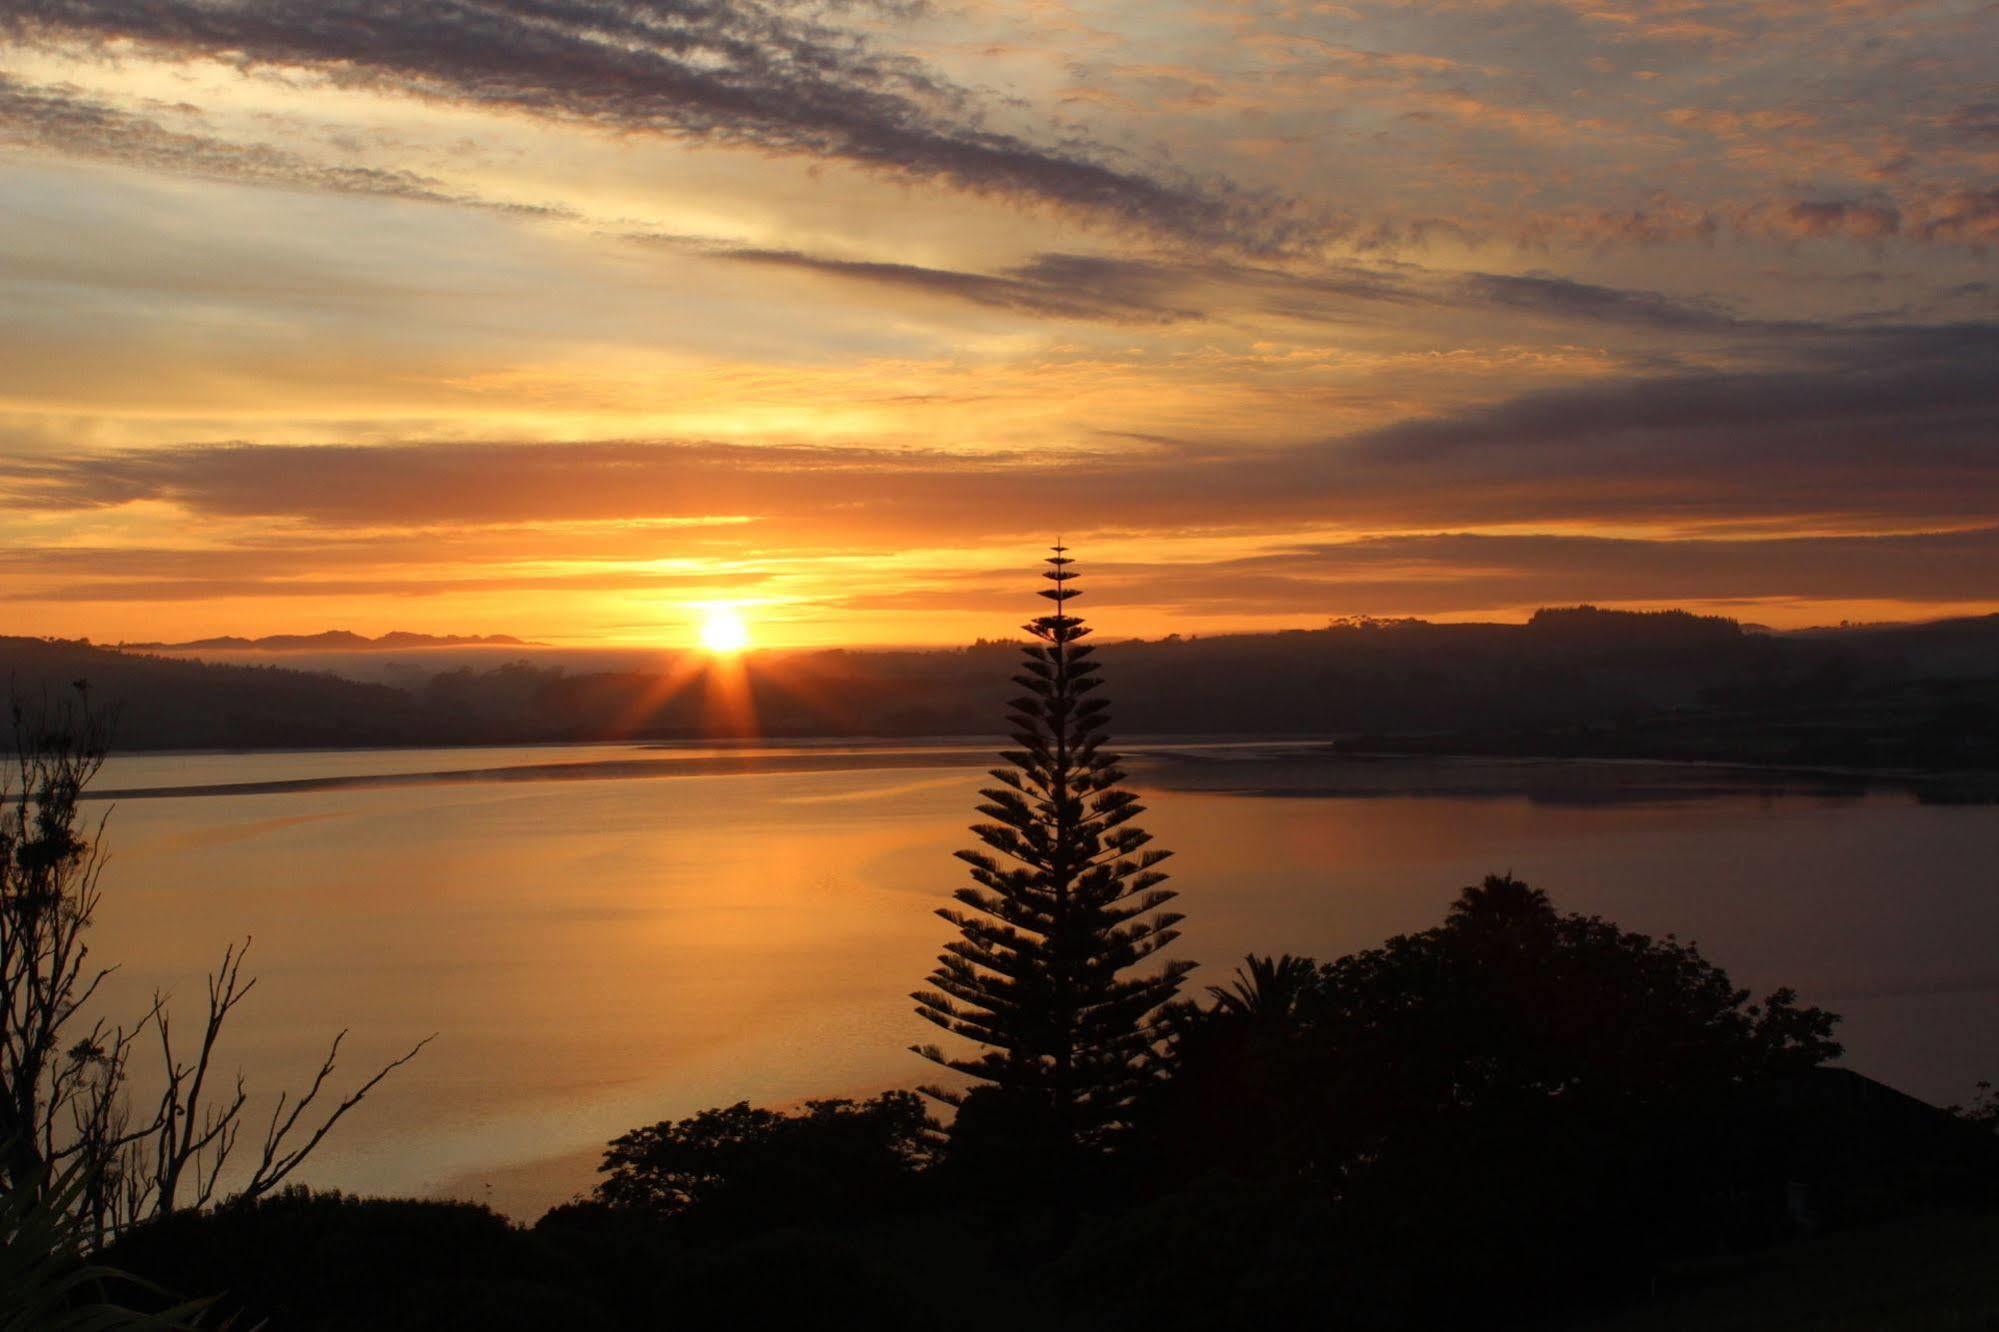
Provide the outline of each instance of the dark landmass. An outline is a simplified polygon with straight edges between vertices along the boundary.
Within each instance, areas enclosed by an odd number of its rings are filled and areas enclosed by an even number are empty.
[[[83,642],[12,637],[0,639],[0,668],[15,698],[30,707],[65,694],[79,681],[87,683],[93,706],[111,713],[112,744],[118,752],[161,749],[325,747],[469,742],[477,737],[470,730],[443,725],[418,700],[402,690],[270,666],[223,665],[95,647]]]
[[[372,638],[344,630],[333,630],[310,635],[271,635],[253,639],[236,636],[225,636],[174,643],[152,642],[119,644],[119,648],[126,651],[179,652],[221,651],[227,652],[382,651],[445,647],[486,646],[514,647],[535,646],[512,635],[439,635],[394,631]]]
[[[1125,734],[1339,736],[1351,751],[1702,760],[1860,769],[1999,770],[1999,615],[1918,625],[1792,634],[1751,633],[1732,620],[1677,612],[1629,613],[1582,607],[1538,612],[1527,624],[1340,623],[1321,630],[1107,643],[1099,654],[1117,694],[1116,723]],[[902,737],[985,733],[1013,693],[1014,646],[1001,641],[942,651],[762,651],[717,669],[701,654],[664,655],[656,668],[577,672],[520,658],[490,667],[400,672],[393,686],[261,665],[209,664],[70,641],[0,638],[0,671],[29,696],[88,679],[96,700],[119,707],[118,749],[379,746],[845,736]]]
[[[1335,747],[1350,754],[1378,754],[1689,761],[1875,771],[1988,771],[1999,767],[1999,737],[1995,737],[1995,718],[1999,718],[1999,679],[1924,679],[1877,683],[1828,697],[1714,702],[1682,709],[1567,723],[1405,734],[1370,733],[1341,739]]]

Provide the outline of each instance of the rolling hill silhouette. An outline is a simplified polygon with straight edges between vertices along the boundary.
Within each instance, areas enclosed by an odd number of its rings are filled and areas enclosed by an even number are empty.
[[[1526,753],[1908,767],[1999,768],[1999,616],[1915,625],[1785,634],[1749,632],[1732,620],[1677,612],[1630,613],[1585,607],[1543,610],[1524,624],[1349,621],[1318,630],[1108,643],[1101,650],[1123,734],[1321,735],[1397,752]],[[745,734],[742,724],[717,720],[704,658],[669,659],[649,669],[572,671],[533,651],[489,668],[403,669],[392,686],[267,665],[215,664],[62,640],[0,638],[0,670],[28,695],[87,678],[98,701],[121,707],[119,749],[398,745],[695,738]],[[758,735],[791,737],[982,734],[1007,696],[1009,643],[937,651],[766,651],[741,659]]]

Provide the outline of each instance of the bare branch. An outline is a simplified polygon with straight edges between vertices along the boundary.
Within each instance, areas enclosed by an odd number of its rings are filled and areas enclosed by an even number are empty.
[[[283,1147],[303,1112],[312,1104],[335,1067],[339,1047],[347,1033],[344,1029],[334,1038],[326,1058],[308,1090],[298,1099],[280,1126],[285,1097],[281,1096],[267,1132],[260,1165],[240,1195],[245,1198],[259,1197],[275,1188],[310,1155],[336,1123],[394,1070],[410,1062],[436,1035],[428,1036],[416,1043],[407,1053],[383,1066],[368,1080],[345,1097],[301,1146],[286,1152]]]
[[[157,994],[136,1022],[126,1027],[83,1016],[116,968],[92,966],[86,937],[101,897],[102,842],[108,814],[91,827],[79,818],[78,799],[104,763],[106,721],[79,680],[74,697],[32,712],[17,701],[11,706],[14,746],[11,760],[0,758],[0,1192],[43,1192],[57,1175],[79,1182],[59,1203],[97,1245],[133,1224],[177,1210],[207,1206],[219,1197],[249,1097],[240,1072],[226,1095],[211,1094],[220,1036],[229,1016],[258,984],[243,971],[251,940],[229,945],[207,981],[207,1011],[195,1048],[182,1055],[165,996]],[[297,1101],[281,1095],[245,1196],[267,1193],[298,1168],[340,1119],[397,1068],[412,1060],[428,1039],[383,1068],[339,1103],[311,1133],[292,1147],[303,1116],[318,1099],[335,1067],[338,1037],[311,1085]],[[131,1058],[147,1038],[156,1040],[164,1084],[148,1115],[136,1122],[126,1084]]]

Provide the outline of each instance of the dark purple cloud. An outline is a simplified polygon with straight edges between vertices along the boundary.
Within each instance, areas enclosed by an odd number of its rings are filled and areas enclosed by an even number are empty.
[[[1894,486],[1894,467],[1984,470],[1999,462],[1999,381],[1989,371],[1999,353],[1999,324],[1829,329],[1795,351],[1805,363],[1796,369],[1752,373],[1713,371],[1534,393],[1453,416],[1402,423],[1374,432],[1363,442],[1363,456],[1381,460],[1491,462],[1515,476],[1522,459],[1540,455],[1570,465],[1593,458],[1597,467],[1645,467],[1654,454],[1684,463],[1704,458],[1727,463],[1744,482],[1773,471],[1806,474],[1852,464],[1876,464],[1874,485]]]
[[[1371,268],[1355,263],[1274,267],[1196,257],[1137,258],[1045,252],[1022,264],[989,273],[815,255],[797,250],[739,247],[686,237],[636,234],[632,240],[732,262],[785,269],[1045,318],[1122,324],[1175,323],[1236,314],[1275,316],[1309,322],[1349,322],[1382,314],[1367,307],[1486,309],[1582,324],[1617,325],[1671,333],[1802,334],[1827,331],[1819,325],[1744,320],[1718,302],[1670,297],[1657,292],[1611,288],[1546,274],[1510,275],[1478,273],[1450,276],[1404,264]]]
[[[1406,303],[1419,299],[1419,288],[1400,276],[1355,265],[1321,265],[1293,270],[1201,258],[1139,258],[1047,252],[992,274],[888,262],[832,258],[797,251],[739,247],[682,237],[639,235],[631,239],[693,252],[724,261],[782,268],[1046,318],[1125,324],[1162,324],[1206,319],[1212,314],[1251,312],[1314,321],[1351,320],[1364,302]]]
[[[1109,283],[1065,283],[1045,279],[1028,267],[991,275],[898,263],[833,259],[790,250],[721,248],[708,251],[715,257],[733,262],[809,273],[1044,318],[1124,324],[1161,324],[1203,318],[1199,310],[1162,303],[1167,282],[1153,283],[1148,290],[1121,290]]]
[[[1963,135],[1980,139],[1999,139],[1999,101],[1981,101],[1960,106],[1944,118],[1944,123],[1952,130]]]
[[[1672,298],[1656,292],[1611,288],[1546,274],[1512,275],[1470,274],[1462,281],[1456,295],[1468,304],[1481,304],[1503,310],[1580,321],[1638,325],[1672,331],[1705,332],[1742,330],[1746,325],[1726,307],[1714,302]]]

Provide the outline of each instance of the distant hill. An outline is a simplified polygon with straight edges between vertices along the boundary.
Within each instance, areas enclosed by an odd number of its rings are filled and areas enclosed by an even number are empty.
[[[1836,644],[1863,657],[1903,658],[1921,662],[1926,671],[1954,674],[1983,674],[1999,672],[1999,613],[1978,617],[1960,617],[1921,623],[1862,625],[1798,631],[1795,636]]]
[[[1583,607],[1543,610],[1525,624],[1436,624],[1417,620],[1341,622],[1318,630],[1105,643],[1100,650],[1118,734],[1322,735],[1399,751],[1734,759],[1772,763],[1999,770],[1999,616],[1826,635],[1752,633],[1728,619],[1675,612],[1631,613]],[[383,684],[264,664],[221,664],[58,641],[0,637],[0,674],[29,696],[88,678],[95,698],[121,707],[120,748],[411,745],[697,738],[994,734],[1002,729],[1018,648],[1003,641],[937,651],[765,651],[742,657],[733,683],[676,653],[568,669],[548,650],[515,658],[439,659],[440,670],[404,659]],[[719,706],[731,688],[751,706]]]
[[[378,651],[441,647],[492,646],[515,647],[536,646],[512,635],[441,635],[396,631],[372,638],[344,630],[333,630],[310,635],[272,635],[251,639],[231,635],[174,643],[150,642],[118,644],[120,650],[162,652],[227,651],[305,652],[314,651]]]
[[[463,742],[477,738],[476,729],[427,715],[423,702],[401,690],[269,666],[219,665],[103,648],[73,641],[0,636],[0,677],[14,697],[33,709],[39,700],[63,696],[79,680],[87,682],[93,705],[114,713],[111,740],[116,751],[159,749],[333,747]]]

